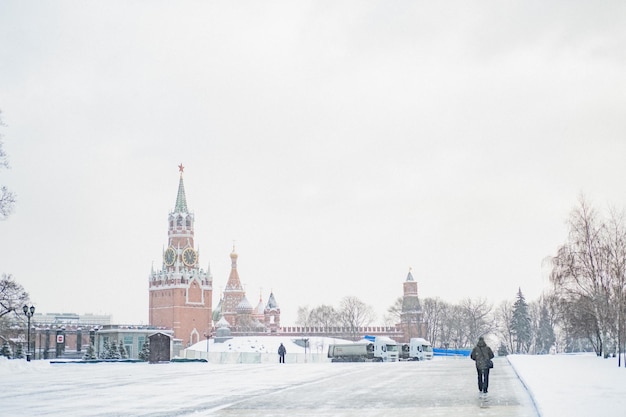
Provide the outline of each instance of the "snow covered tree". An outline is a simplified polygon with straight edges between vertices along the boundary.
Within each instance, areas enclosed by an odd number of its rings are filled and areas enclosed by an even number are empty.
[[[138,358],[143,361],[148,361],[150,355],[149,342],[147,339],[143,344],[141,350],[138,355]]]
[[[95,350],[92,344],[90,344],[85,352],[85,353],[83,356],[83,360],[94,360],[96,359],[96,355]]]
[[[528,304],[527,304],[520,287],[518,291],[517,298],[513,306],[513,310],[511,320],[511,330],[515,343],[515,353],[528,353],[528,351],[532,342],[532,336],[531,321],[528,309]]]
[[[107,353],[108,359],[120,359],[120,354],[115,341],[113,341],[109,344],[109,348]]]
[[[120,339],[118,346],[118,348],[120,359],[127,359],[128,357],[127,352],[122,341]]]
[[[0,355],[8,358],[12,358],[12,350],[8,342],[8,341],[5,340],[0,351]]]
[[[18,343],[16,347],[16,349],[14,357],[18,359],[24,358],[24,352],[23,347],[21,343]]]
[[[99,357],[99,359],[110,359],[109,354],[110,350],[110,346],[108,341],[106,339],[103,344],[103,348],[100,352]]]

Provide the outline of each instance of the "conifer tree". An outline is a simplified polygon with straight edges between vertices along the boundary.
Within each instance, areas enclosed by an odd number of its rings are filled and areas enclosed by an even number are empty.
[[[145,340],[141,350],[138,355],[138,358],[143,361],[148,361],[149,359],[150,353],[149,344],[148,340]]]
[[[5,340],[5,341],[0,352],[0,355],[6,357],[10,359],[12,356],[12,351],[8,341]]]
[[[120,354],[118,350],[117,345],[113,340],[109,345],[109,350],[107,355],[108,357],[108,359],[120,359]]]
[[[532,341],[531,321],[528,306],[522,293],[521,288],[519,288],[516,301],[513,306],[513,310],[511,320],[511,330],[515,341],[516,353],[527,353]]]
[[[19,343],[18,345],[17,343],[16,351],[14,357],[18,359],[24,358],[24,354],[23,347],[21,343]]]
[[[100,353],[100,359],[110,359],[109,355],[110,353],[110,346],[108,342],[108,341],[105,340],[103,344],[103,348],[101,352]]]
[[[93,346],[93,345],[90,344],[87,349],[83,357],[83,360],[95,360],[96,358],[95,350]]]
[[[128,357],[126,350],[122,341],[120,339],[118,346],[119,355],[120,359],[127,359]]]
[[[537,346],[537,353],[544,354],[549,353],[552,346],[554,345],[556,338],[555,339],[554,329],[550,319],[548,311],[544,304],[541,308],[540,313],[537,338],[536,342]]]
[[[502,341],[498,349],[498,356],[506,356],[508,355],[508,351],[506,346]]]

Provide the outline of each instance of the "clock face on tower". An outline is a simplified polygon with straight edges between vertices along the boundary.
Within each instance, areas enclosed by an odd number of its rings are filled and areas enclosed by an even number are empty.
[[[171,266],[174,264],[176,257],[176,252],[174,248],[170,247],[169,246],[164,255],[164,259],[165,263],[167,266]]]
[[[182,256],[183,261],[185,265],[189,266],[193,266],[196,264],[198,255],[197,254],[193,248],[188,247],[183,251]]]

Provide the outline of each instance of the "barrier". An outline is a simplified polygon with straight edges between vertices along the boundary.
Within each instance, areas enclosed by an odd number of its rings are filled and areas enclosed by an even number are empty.
[[[437,348],[433,348],[433,352],[434,356],[469,356],[471,353],[471,349],[449,349]]]
[[[259,364],[278,363],[279,358],[276,353],[240,352],[205,352],[185,349],[181,353],[182,358],[187,359],[198,360],[202,359],[206,360],[210,363],[223,364],[235,364],[239,363],[246,364]],[[286,353],[285,360],[286,363],[315,363],[330,362],[326,354],[312,353],[302,354],[304,353]]]

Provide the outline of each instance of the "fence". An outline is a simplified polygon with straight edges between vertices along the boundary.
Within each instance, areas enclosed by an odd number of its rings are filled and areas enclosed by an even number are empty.
[[[233,364],[242,363],[249,364],[272,363],[278,363],[279,356],[275,353],[243,352],[205,352],[185,349],[181,352],[181,356],[186,359],[206,359],[209,363],[226,364]],[[330,362],[326,354],[314,353],[287,353],[285,356],[285,363],[315,363]]]

